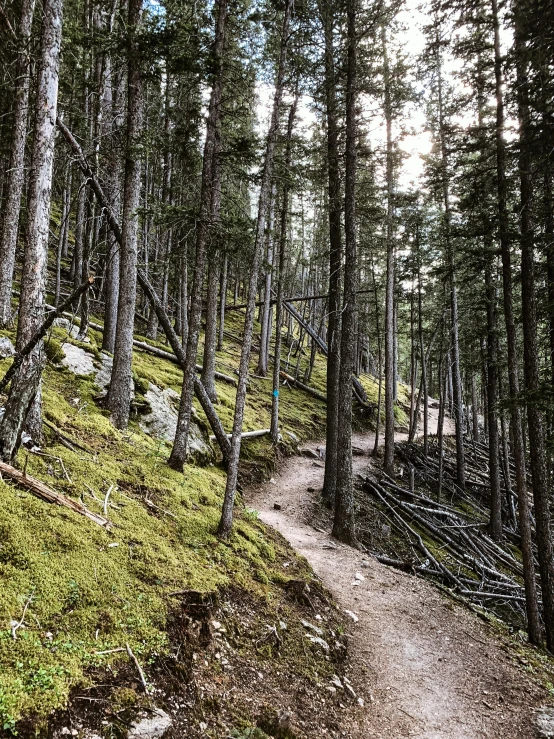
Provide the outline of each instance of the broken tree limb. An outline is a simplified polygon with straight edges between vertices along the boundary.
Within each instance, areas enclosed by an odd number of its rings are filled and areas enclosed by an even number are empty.
[[[128,655],[135,665],[140,677],[140,679],[146,694],[149,694],[149,690],[147,682],[145,677],[144,672],[138,660],[132,651],[128,643],[126,643],[125,647]]]
[[[270,434],[270,429],[262,429],[248,432],[244,432],[240,435],[242,440],[248,439],[259,438],[266,436]],[[231,440],[232,434],[227,434],[227,438]],[[210,436],[210,440],[215,440],[215,436]]]
[[[303,317],[298,310],[294,307],[290,301],[283,301],[283,306],[293,317],[312,339],[327,358],[328,354],[328,347],[325,341],[320,337],[318,333],[309,322],[305,321]],[[357,400],[363,405],[367,404],[368,400],[367,396],[359,379],[354,374],[352,378],[353,389],[353,393]]]
[[[139,349],[146,352],[179,365],[180,363],[176,356],[171,353],[153,346],[145,342],[137,340],[133,340],[133,345]],[[214,374],[215,378],[221,381],[236,387],[237,383],[236,379],[221,372],[215,371]],[[202,365],[196,364],[196,371],[200,373],[202,372]]]
[[[29,476],[6,463],[0,461],[0,473],[6,477],[44,501],[68,508],[85,517],[97,524],[108,529],[110,525],[109,521],[105,518],[89,510],[82,504],[68,497],[54,491],[41,481],[35,478]]]
[[[109,226],[118,244],[121,245],[122,235],[120,226],[100,183],[95,176],[82,151],[80,145],[58,115],[57,125],[74,154],[77,164],[88,181],[90,186],[103,209]],[[140,267],[137,271],[137,278],[141,287],[152,306],[180,365],[184,368],[185,362],[185,352],[164,308],[155,291]],[[194,380],[194,391],[205,413],[219,445],[222,453],[224,465],[227,466],[231,448],[222,424],[204,387],[198,378]]]
[[[316,294],[318,295],[300,296],[296,296],[284,298],[284,301],[289,303],[296,302],[308,302],[314,300],[329,298],[328,294]],[[224,309],[226,312],[244,309],[248,306],[244,304],[232,304],[226,305]],[[359,289],[356,294],[362,294],[371,292],[371,289]],[[260,307],[264,305],[264,301],[256,301],[256,307]],[[276,297],[270,300],[270,305],[276,305],[277,301]]]
[[[0,382],[0,392],[2,392],[16,373],[25,358],[45,336],[57,317],[61,316],[72,303],[80,297],[91,287],[94,282],[94,277],[90,276],[87,281],[82,284],[61,304],[50,312],[46,317],[41,325],[33,335],[27,344],[15,355],[11,365]]]
[[[307,385],[306,385],[284,371],[280,371],[280,377],[285,380],[290,384],[310,394],[314,397],[323,402],[327,403],[327,397],[323,394]]]

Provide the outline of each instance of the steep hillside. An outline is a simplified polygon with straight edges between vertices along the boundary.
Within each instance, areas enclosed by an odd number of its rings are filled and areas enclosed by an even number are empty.
[[[102,369],[110,359],[99,351],[101,335],[93,330],[86,344],[74,340],[65,326],[57,326],[50,337],[43,391],[46,438],[37,451],[20,450],[17,467],[110,520],[109,531],[65,508],[49,505],[6,479],[0,481],[0,718],[4,733],[27,736],[45,728],[53,711],[72,708],[58,717],[61,729],[87,723],[106,736],[117,736],[147,702],[134,654],[157,705],[187,723],[187,736],[226,736],[224,732],[271,720],[263,713],[273,691],[291,691],[292,706],[324,679],[339,671],[344,651],[340,621],[324,591],[318,587],[311,570],[239,500],[234,535],[228,544],[215,537],[225,483],[224,470],[209,455],[200,408],[197,420],[204,447],[203,466],[188,465],[183,476],[165,465],[171,444],[143,430],[153,408],[149,398],[180,389],[181,371],[175,364],[140,350],[134,353],[135,414],[127,433],[114,430],[101,401]],[[298,441],[322,434],[325,404],[303,392],[286,386],[281,392],[282,454]],[[271,380],[253,377],[250,384],[245,431],[268,427],[271,404]],[[244,443],[243,478],[262,478],[272,471],[277,453],[266,438]],[[218,381],[218,411],[227,430],[232,426],[234,387]],[[231,375],[238,362],[239,343],[229,340],[218,356],[218,370]],[[227,676],[233,668],[255,670],[242,687],[233,672],[234,698],[228,693]],[[310,384],[324,392],[324,360],[318,356]],[[320,633],[301,624],[301,618],[315,625],[324,618],[323,645],[306,637]],[[305,727],[296,736],[319,736],[310,729],[312,709],[305,709]],[[230,334],[239,331],[240,316],[231,313]],[[164,394],[170,407],[176,396]],[[176,695],[189,695],[181,706]],[[264,683],[257,673],[270,674]]]

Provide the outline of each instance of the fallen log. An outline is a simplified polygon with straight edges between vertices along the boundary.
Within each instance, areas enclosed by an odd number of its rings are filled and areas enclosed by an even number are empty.
[[[270,434],[270,429],[262,429],[260,430],[256,430],[248,432],[244,432],[240,435],[242,440],[248,439],[259,438],[266,436]],[[232,434],[230,433],[226,435],[228,439],[232,439]],[[211,435],[209,440],[215,440],[215,436]]]
[[[280,373],[280,377],[299,389],[300,389],[312,395],[312,396],[325,403],[327,402],[327,397],[321,393],[307,385],[306,385],[287,373],[281,370]]]
[[[25,358],[45,336],[57,317],[61,316],[69,306],[89,289],[92,285],[95,277],[91,276],[73,292],[71,296],[61,304],[58,308],[54,308],[46,317],[41,325],[33,335],[29,341],[15,356],[11,365],[0,382],[0,392],[3,391],[11,379],[16,373]]]
[[[68,497],[54,491],[41,481],[35,478],[29,476],[6,463],[0,461],[0,475],[5,476],[37,497],[46,502],[62,506],[68,508],[85,517],[97,524],[107,529],[110,529],[110,522],[105,518],[91,511],[82,504]]]

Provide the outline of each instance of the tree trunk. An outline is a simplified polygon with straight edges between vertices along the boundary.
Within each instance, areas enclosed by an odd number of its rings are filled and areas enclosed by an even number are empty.
[[[345,205],[345,241],[344,292],[341,333],[341,356],[338,393],[337,458],[337,469],[335,511],[333,529],[333,536],[347,544],[356,545],[352,464],[352,379],[354,370],[356,341],[356,297],[358,282],[356,227],[357,126],[356,121],[357,87],[357,31],[356,26],[357,0],[346,0],[347,28],[346,122]]]
[[[279,244],[278,271],[275,338],[275,353],[273,375],[272,407],[271,416],[271,435],[273,443],[277,445],[279,438],[279,389],[280,385],[282,329],[283,317],[283,298],[285,271],[285,261],[287,241],[287,228],[289,203],[290,181],[286,179],[283,188]],[[292,136],[298,100],[298,91],[289,112],[287,128],[285,155],[285,171],[289,172],[292,154]]]
[[[182,471],[187,457],[189,432],[194,386],[196,359],[201,323],[202,299],[209,225],[213,215],[214,162],[218,140],[219,124],[223,78],[222,69],[222,59],[225,41],[227,12],[227,0],[218,0],[218,11],[215,36],[214,53],[216,70],[210,99],[203,159],[200,211],[196,236],[196,252],[187,337],[186,366],[183,379],[177,428],[173,447],[169,461],[170,467]]]
[[[128,426],[132,388],[132,354],[136,291],[138,252],[138,212],[141,183],[140,139],[142,132],[143,104],[143,86],[141,66],[138,48],[138,35],[142,17],[142,0],[129,0],[128,15],[128,31],[129,35],[128,50],[127,135],[126,145],[122,223],[122,240],[120,258],[120,277],[116,334],[115,338],[113,367],[108,395],[108,404],[113,424],[120,429],[124,429]]]
[[[215,368],[215,355],[217,339],[217,310],[219,281],[219,272],[218,265],[214,254],[208,269],[207,301],[206,320],[204,339],[203,368],[201,379],[206,391],[212,402],[217,402],[217,393],[214,374]]]
[[[386,154],[387,206],[386,231],[386,252],[387,256],[386,269],[385,316],[385,437],[383,469],[390,477],[394,476],[394,428],[395,422],[394,407],[396,379],[395,374],[394,290],[395,278],[394,231],[394,215],[394,167],[392,133],[392,113],[389,66],[385,25],[381,30],[381,38],[383,54],[384,99],[384,110],[386,125],[386,139],[387,143]]]
[[[487,262],[485,269],[487,328],[487,396],[488,402],[487,411],[489,419],[489,436],[488,440],[490,488],[491,504],[489,527],[489,531],[492,538],[497,541],[502,539],[502,514],[499,460],[499,439],[497,415],[498,385],[498,355],[495,302],[496,298],[492,275],[491,264]],[[485,247],[490,254],[490,245]]]
[[[228,256],[226,252],[223,257],[223,264],[221,274],[219,308],[219,321],[217,347],[217,351],[221,351],[223,347],[225,324],[225,316],[228,280]]]
[[[542,412],[537,402],[539,386],[536,303],[534,265],[534,236],[531,211],[533,195],[532,180],[532,167],[530,151],[530,116],[528,98],[528,85],[526,65],[526,51],[521,34],[521,25],[523,21],[516,8],[515,18],[516,22],[515,33],[518,114],[520,125],[520,147],[518,161],[520,185],[521,269],[522,291],[522,317],[524,344],[524,375],[527,394],[527,416],[529,439],[529,448],[535,508],[536,538],[543,599],[544,620],[547,645],[550,651],[554,651],[554,568],[548,482],[546,468],[546,455]]]
[[[504,317],[505,317],[512,444],[519,518],[526,599],[526,608],[529,639],[534,644],[540,643],[541,635],[535,569],[533,555],[532,538],[529,505],[526,483],[526,469],[521,414],[519,402],[518,352],[513,302],[511,252],[509,232],[510,228],[507,201],[506,160],[506,147],[504,135],[505,118],[504,113],[502,62],[497,0],[492,0],[494,32],[495,80],[496,110],[496,128],[495,135],[497,176],[499,233],[502,261]]]
[[[224,501],[217,534],[225,540],[232,534],[233,510],[237,482],[242,430],[254,318],[259,268],[265,234],[265,227],[270,198],[274,155],[279,126],[279,110],[283,94],[286,65],[286,54],[292,5],[292,0],[285,0],[285,4],[280,46],[280,54],[271,120],[266,142],[266,147],[259,198],[255,244],[248,288],[248,305],[245,318],[243,340],[239,369],[239,375],[231,444],[231,452]]]
[[[10,325],[12,320],[11,300],[12,296],[12,284],[14,272],[20,211],[25,173],[25,146],[27,130],[30,78],[30,56],[29,43],[31,32],[35,0],[22,0],[20,21],[18,31],[18,54],[16,66],[17,86],[15,92],[15,98],[11,152],[6,182],[6,195],[0,244],[0,328]]]
[[[34,137],[28,201],[23,272],[22,276],[16,349],[22,350],[43,322],[48,251],[50,209],[58,88],[58,75],[62,22],[62,0],[45,0],[43,13],[41,46],[36,99]],[[0,457],[5,461],[11,461],[17,452],[25,419],[38,393],[45,359],[42,339],[22,362],[16,377],[13,378],[0,427]]]
[[[342,237],[341,231],[340,162],[338,138],[336,75],[334,56],[334,29],[332,3],[323,0],[319,5],[319,11],[324,28],[325,38],[325,87],[327,130],[327,161],[329,214],[329,278],[327,375],[326,380],[327,407],[326,414],[326,449],[324,481],[322,495],[327,505],[334,506],[336,494],[337,466],[338,390],[340,363],[341,297]]]
[[[465,485],[465,458],[464,441],[463,396],[460,363],[459,340],[458,330],[459,326],[455,260],[451,232],[451,220],[450,187],[448,167],[448,159],[442,85],[442,68],[439,48],[437,47],[438,96],[439,110],[439,131],[441,151],[442,186],[444,213],[446,260],[450,285],[451,350],[452,396],[456,433],[457,484],[463,489]]]

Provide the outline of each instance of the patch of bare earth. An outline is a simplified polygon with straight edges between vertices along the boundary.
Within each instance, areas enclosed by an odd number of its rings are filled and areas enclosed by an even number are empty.
[[[343,609],[355,615],[349,618],[349,654],[345,670],[365,706],[344,708],[343,734],[354,739],[416,737],[423,739],[527,738],[536,736],[534,707],[544,700],[544,690],[528,675],[516,667],[501,641],[486,623],[445,596],[430,584],[416,577],[387,568],[370,556],[339,544],[330,537],[330,532],[313,527],[313,502],[323,482],[323,465],[313,458],[295,457],[285,462],[276,478],[250,494],[248,503],[259,511],[263,521],[278,530],[310,564]],[[373,445],[373,436],[357,435],[352,442],[364,453],[354,458],[355,470],[361,472],[370,464],[369,451]]]

